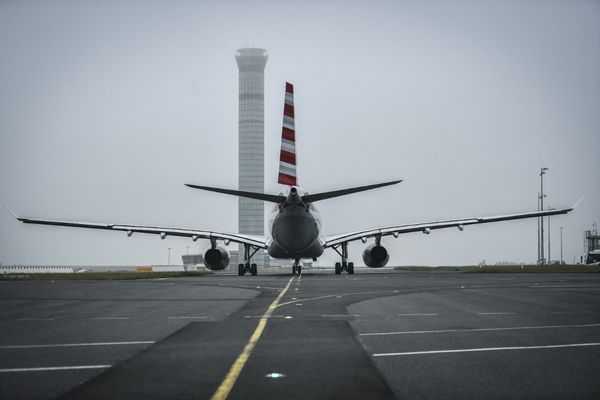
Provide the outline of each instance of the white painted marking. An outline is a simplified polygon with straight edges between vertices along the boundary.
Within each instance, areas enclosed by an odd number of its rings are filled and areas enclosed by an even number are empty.
[[[92,346],[102,346],[125,345],[148,344],[156,343],[153,341],[131,341],[127,342],[102,342],[80,343],[52,344],[30,345],[10,345],[0,346],[0,349],[16,349],[39,348],[64,347],[69,347]]]
[[[208,317],[204,316],[169,316],[168,319],[205,319]]]
[[[331,298],[340,298],[343,296],[339,295],[327,295],[323,296],[320,296],[311,298],[307,298],[299,299],[294,301],[290,301],[282,303],[281,303],[276,307],[281,307],[289,305],[295,303],[299,301],[302,301],[307,302],[305,301],[319,300]],[[370,291],[368,292],[363,292],[345,293],[344,296],[359,295],[371,294],[382,293],[387,293],[390,291]]]
[[[348,314],[334,314],[330,315],[321,315],[321,317],[360,317],[360,315]]]
[[[17,321],[50,321],[54,320],[54,318],[18,318]]]
[[[398,316],[436,316],[439,314],[433,313],[409,313],[405,314],[398,314]]]
[[[93,317],[89,319],[96,320],[128,320],[132,318],[128,317]]]
[[[495,331],[518,330],[543,329],[552,329],[575,328],[587,328],[600,327],[600,323],[593,324],[565,325],[532,326],[507,327],[491,328],[456,329],[430,330],[408,331],[387,332],[367,333],[358,334],[361,336],[380,336],[391,335],[414,334],[444,333],[461,332],[476,332]]]
[[[512,312],[479,312],[481,313],[477,313],[477,315],[513,315],[517,313]]]
[[[537,285],[537,284],[534,286],[529,286],[529,288],[544,288],[565,289],[577,289],[577,290],[581,289],[592,290],[600,290],[600,288],[593,286],[585,286],[581,285],[575,286],[571,285],[565,286],[567,285]]]
[[[86,366],[75,366],[53,367],[26,368],[0,369],[0,373],[7,372],[26,372],[49,371],[71,370],[94,369],[99,369],[110,368],[112,365],[90,365]]]
[[[430,351],[405,352],[395,353],[379,353],[373,354],[373,357],[398,356],[413,355],[439,354],[450,353],[475,352],[494,351],[519,350],[547,349],[552,348],[584,347],[593,346],[600,346],[600,343],[579,343],[577,344],[551,345],[535,346],[526,346],[504,347],[481,348],[463,349],[438,350]]]
[[[556,314],[574,314],[589,313],[593,313],[590,311],[556,311],[551,313]]]

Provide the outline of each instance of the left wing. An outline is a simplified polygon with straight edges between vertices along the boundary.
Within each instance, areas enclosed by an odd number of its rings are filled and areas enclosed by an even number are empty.
[[[398,235],[414,232],[421,232],[428,234],[435,229],[455,227],[462,231],[465,225],[470,225],[520,219],[548,216],[568,213],[576,207],[577,203],[575,206],[568,208],[540,211],[510,214],[497,216],[478,217],[441,221],[393,226],[389,227],[359,231],[335,235],[326,237],[325,248],[337,246],[343,243],[358,240],[365,242],[367,238],[391,235],[398,238]]]
[[[11,212],[20,221],[24,223],[84,228],[109,230],[126,232],[129,237],[135,233],[157,234],[163,239],[169,236],[188,237],[195,241],[199,239],[222,240],[227,243],[232,242],[246,244],[254,247],[267,249],[266,238],[261,236],[226,233],[193,229],[165,227],[138,225],[119,224],[79,222],[60,220],[38,219],[20,217]]]

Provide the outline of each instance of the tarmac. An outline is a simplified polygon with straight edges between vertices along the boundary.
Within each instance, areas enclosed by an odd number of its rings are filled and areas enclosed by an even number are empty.
[[[303,399],[409,399],[434,398],[457,399],[562,399],[566,398],[595,399],[600,398],[600,274],[518,274],[399,272],[400,271],[358,269],[355,275],[334,275],[332,271],[310,271],[296,277],[285,273],[239,277],[224,272],[206,277],[129,281],[0,281],[0,399],[165,399],[209,399],[218,392],[220,398]]]

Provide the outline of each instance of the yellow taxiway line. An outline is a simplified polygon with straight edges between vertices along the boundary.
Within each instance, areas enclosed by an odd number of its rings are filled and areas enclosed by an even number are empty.
[[[287,284],[268,308],[260,319],[256,328],[240,354],[230,368],[226,376],[216,391],[211,398],[211,400],[225,400],[231,391],[236,381],[248,360],[250,355],[261,336],[266,326],[268,320],[280,301],[288,290],[294,278],[295,277],[291,277]]]

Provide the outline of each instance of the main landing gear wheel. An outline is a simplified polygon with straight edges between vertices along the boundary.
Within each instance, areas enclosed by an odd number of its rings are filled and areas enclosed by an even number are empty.
[[[302,273],[302,267],[303,266],[299,265],[297,267],[297,273],[300,274]]]
[[[347,262],[348,254],[348,242],[344,242],[338,245],[334,246],[333,245],[333,249],[341,256],[342,262],[335,262],[335,274],[338,275],[345,271],[349,274],[354,274],[354,266],[353,262]],[[341,248],[341,253],[339,249],[339,248]]]
[[[296,274],[297,270],[296,269],[296,265],[293,265],[292,268],[292,273],[295,274]]]
[[[238,265],[238,275],[243,277],[246,273],[250,273],[253,277],[257,275],[257,264],[251,263],[251,259],[254,254],[261,248],[253,246],[248,244],[244,244],[244,263]]]

